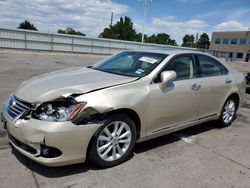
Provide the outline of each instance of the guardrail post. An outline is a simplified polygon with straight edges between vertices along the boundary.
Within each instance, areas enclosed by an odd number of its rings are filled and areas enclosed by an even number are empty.
[[[91,45],[92,43],[91,48],[91,53],[93,53],[93,39],[91,39]]]
[[[72,37],[72,41],[71,45],[72,45],[71,51],[74,52],[74,37]]]
[[[111,54],[111,41],[109,41],[109,54]]]
[[[47,42],[46,40],[47,44],[47,49],[49,53],[51,51],[50,46],[50,36],[49,32],[46,34],[45,34],[47,37]]]
[[[25,30],[24,34],[25,44],[25,51],[27,48],[27,32]]]
[[[51,34],[51,51],[53,51],[53,40],[54,42],[53,38],[53,34]]]

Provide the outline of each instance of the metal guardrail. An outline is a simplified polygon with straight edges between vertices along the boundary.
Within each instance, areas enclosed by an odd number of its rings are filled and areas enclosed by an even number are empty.
[[[164,45],[152,44],[127,41],[108,39],[96,38],[92,38],[80,36],[60,34],[52,34],[39,32],[35,31],[15,29],[0,28],[0,48],[4,48],[25,49],[33,50],[56,51],[66,52],[89,53],[108,54],[112,54],[122,50],[133,49],[151,49],[174,50],[195,50],[197,49],[176,46]]]

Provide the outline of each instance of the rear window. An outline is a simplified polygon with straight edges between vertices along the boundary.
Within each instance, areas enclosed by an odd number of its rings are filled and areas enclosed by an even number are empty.
[[[217,76],[224,75],[228,73],[228,70],[220,63],[216,60],[208,56],[202,55],[198,55],[198,59],[200,64],[201,73],[202,77],[206,77]]]

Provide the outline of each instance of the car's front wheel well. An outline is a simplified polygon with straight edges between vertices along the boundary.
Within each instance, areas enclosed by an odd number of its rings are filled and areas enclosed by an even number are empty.
[[[103,113],[103,118],[104,118],[110,115],[119,114],[124,114],[130,117],[134,122],[136,126],[136,139],[139,139],[140,138],[141,122],[139,116],[134,110],[126,108],[121,108],[123,109],[118,109],[110,111],[104,114]]]
[[[234,98],[236,101],[237,103],[236,106],[237,104],[236,109],[238,109],[240,100],[239,94],[235,93],[232,93],[227,99],[227,100],[231,98]]]

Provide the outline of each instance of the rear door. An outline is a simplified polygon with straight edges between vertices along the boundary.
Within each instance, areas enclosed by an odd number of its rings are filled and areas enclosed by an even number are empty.
[[[206,55],[196,55],[196,60],[198,63],[199,75],[201,76],[200,81],[201,88],[200,89],[200,93],[201,97],[200,106],[198,112],[198,118],[201,119],[212,116],[214,116],[218,113],[219,113],[221,109],[221,105],[232,86],[232,79],[230,75],[228,74],[228,70],[219,62],[215,59]]]

